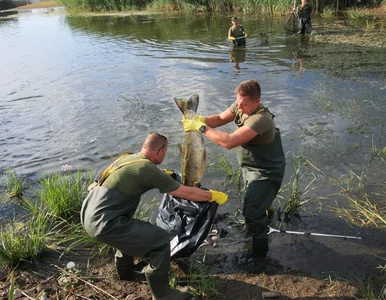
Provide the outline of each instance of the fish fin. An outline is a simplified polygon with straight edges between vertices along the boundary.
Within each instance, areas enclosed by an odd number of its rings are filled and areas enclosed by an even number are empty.
[[[175,102],[182,113],[184,116],[187,109],[187,100],[185,100],[181,98],[174,98]]]
[[[193,94],[189,99],[188,101],[188,105],[187,109],[189,110],[193,110],[194,112],[195,113],[196,113],[198,108],[199,102],[199,96],[197,94]]]
[[[199,102],[199,97],[197,94],[193,94],[189,99],[190,100],[186,100],[182,98],[174,98],[175,102],[184,116],[186,116],[189,111],[191,115],[193,111],[195,115],[195,112],[196,114],[198,108]]]

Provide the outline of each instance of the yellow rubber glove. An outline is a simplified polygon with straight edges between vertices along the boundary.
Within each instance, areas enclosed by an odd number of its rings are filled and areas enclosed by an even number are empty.
[[[172,176],[174,173],[175,175],[175,172],[171,170],[163,169],[163,170],[167,175]]]
[[[184,131],[199,131],[200,127],[206,125],[204,122],[200,121],[200,120],[197,116],[196,118],[190,119],[183,118],[182,120],[184,127]]]
[[[202,122],[205,123],[206,119],[205,117],[200,115],[196,115],[193,119],[198,119]]]
[[[212,191],[212,198],[208,201],[212,202],[214,201],[220,205],[224,204],[228,199],[228,195],[222,192],[213,190],[210,190],[211,193]]]
[[[231,40],[236,40],[236,38],[231,36],[228,36],[228,39]]]

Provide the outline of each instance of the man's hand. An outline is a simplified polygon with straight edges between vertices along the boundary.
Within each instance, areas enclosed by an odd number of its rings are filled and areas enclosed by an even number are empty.
[[[236,40],[236,38],[232,36],[228,36],[228,39],[231,40]]]
[[[188,119],[184,118],[182,120],[184,127],[184,131],[200,131],[201,126],[205,126],[206,124],[200,120],[200,116],[196,116],[192,119]]]
[[[214,201],[220,205],[224,204],[228,199],[228,195],[222,192],[213,190],[210,190],[211,194],[212,192],[212,196],[211,200],[208,201],[212,202]]]

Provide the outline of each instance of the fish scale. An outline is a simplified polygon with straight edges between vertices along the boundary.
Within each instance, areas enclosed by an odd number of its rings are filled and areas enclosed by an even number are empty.
[[[185,132],[185,140],[184,144],[180,144],[181,162],[181,177],[183,185],[194,186],[201,182],[201,181],[204,176],[206,164],[205,162],[206,158],[206,148],[205,148],[203,135],[201,132],[193,131]],[[195,118],[199,102],[199,96],[195,93],[187,100],[180,98],[175,98],[174,100],[185,118],[190,119]]]

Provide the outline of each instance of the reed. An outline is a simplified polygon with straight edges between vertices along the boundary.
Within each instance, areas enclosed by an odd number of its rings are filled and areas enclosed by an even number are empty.
[[[335,17],[336,16],[336,12],[335,8],[331,7],[333,6],[323,7],[323,12],[321,13],[321,17],[325,19],[331,19]]]
[[[13,198],[13,197],[20,198],[21,198],[23,194],[23,190],[25,189],[26,177],[22,175],[17,175],[15,170],[8,170],[6,173],[6,177],[4,180],[7,191],[8,197]]]
[[[372,202],[368,197],[368,195],[364,195],[364,197],[360,198],[354,195],[350,194],[344,193],[345,198],[347,202],[348,206],[347,208],[338,208],[337,212],[341,217],[345,219],[350,223],[357,226],[362,227],[367,227],[373,225],[376,227],[386,228],[386,205],[380,206]]]
[[[235,187],[237,196],[239,196],[243,193],[242,182],[241,171],[239,167],[234,165],[231,160],[229,155],[228,157],[224,155],[220,155],[217,157],[217,161],[216,163],[211,165],[211,166],[214,170],[215,171],[221,174],[226,178],[222,184],[223,187]]]
[[[47,224],[48,220],[43,217],[34,217],[27,223],[18,223],[14,222],[3,226],[0,230],[0,266],[9,265],[17,266],[21,261],[30,261],[35,258],[45,250],[48,246],[53,232],[49,232]]]
[[[293,155],[293,174],[290,178],[288,182],[280,189],[278,197],[279,199],[283,200],[282,206],[281,210],[285,216],[296,213],[302,207],[312,199],[310,198],[304,198],[308,193],[314,189],[313,184],[316,180],[316,176],[312,173],[310,174],[306,171],[304,169],[308,161],[304,161],[301,156]],[[281,195],[286,193],[288,193],[288,198]],[[305,188],[301,188],[302,185]]]
[[[46,177],[42,177],[39,182],[39,188],[36,193],[40,201],[46,204],[51,214],[58,218],[68,219],[69,218],[73,218],[79,215],[82,201],[86,195],[87,191],[87,186],[93,181],[89,172],[88,177],[86,180],[79,171],[74,174],[70,172],[60,173],[52,173]]]

